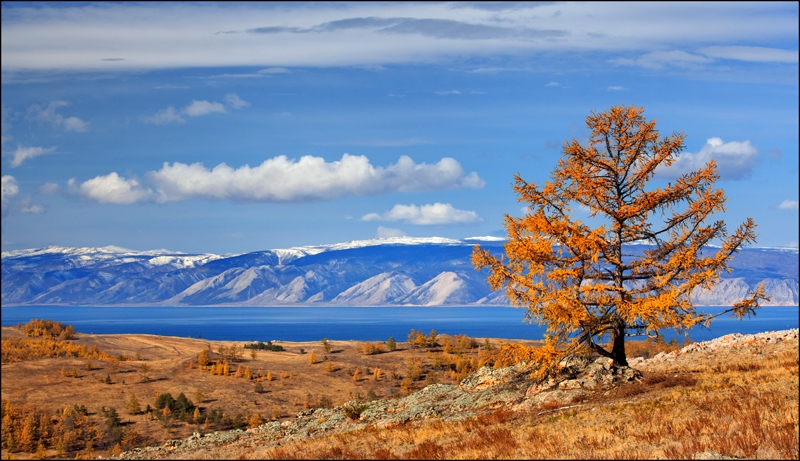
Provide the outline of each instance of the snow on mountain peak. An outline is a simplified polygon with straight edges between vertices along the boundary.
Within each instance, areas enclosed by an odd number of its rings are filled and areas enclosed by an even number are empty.
[[[276,249],[270,250],[280,258],[281,262],[285,262],[305,256],[317,254],[328,251],[344,250],[358,248],[383,245],[410,245],[433,244],[455,245],[465,243],[460,240],[440,237],[387,237],[362,240],[356,240],[340,243],[293,247],[286,249]]]

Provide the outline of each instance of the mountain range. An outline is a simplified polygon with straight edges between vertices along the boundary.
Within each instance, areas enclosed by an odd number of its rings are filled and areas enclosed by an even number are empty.
[[[135,251],[117,247],[87,248],[52,247],[2,252],[2,305],[246,305],[261,306],[294,305],[380,306],[393,305],[502,305],[508,303],[502,291],[491,291],[486,281],[487,271],[477,272],[469,259],[476,242],[494,253],[502,253],[504,240],[493,237],[476,237],[460,240],[435,237],[427,238],[398,237],[324,245],[260,251],[236,255],[190,254],[165,250]],[[746,248],[734,257],[731,273],[723,273],[721,282],[713,290],[693,293],[696,305],[731,305],[763,281],[772,300],[765,305],[798,305],[798,249]],[[634,255],[646,249],[646,245],[632,245],[625,250]]]

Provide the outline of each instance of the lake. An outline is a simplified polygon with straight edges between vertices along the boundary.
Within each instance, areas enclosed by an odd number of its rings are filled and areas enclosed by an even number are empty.
[[[49,319],[72,325],[79,332],[102,334],[136,333],[224,340],[251,341],[281,340],[286,341],[316,341],[326,337],[333,340],[355,340],[370,341],[385,340],[390,336],[403,342],[412,328],[428,333],[433,328],[439,333],[511,339],[542,339],[544,327],[523,322],[524,310],[504,306],[482,307],[214,307],[90,307],[64,306],[16,306],[2,308],[2,325],[6,326],[25,323],[34,318]],[[688,333],[694,342],[711,339],[731,333],[752,333],[798,328],[798,307],[766,307],[759,310],[756,316],[740,321],[724,315],[712,322],[710,330],[697,326]],[[698,312],[718,313],[725,309],[721,307],[698,307]],[[676,336],[674,329],[662,332],[667,340]]]

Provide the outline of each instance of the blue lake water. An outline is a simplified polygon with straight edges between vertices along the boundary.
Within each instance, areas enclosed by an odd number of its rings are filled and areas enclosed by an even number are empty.
[[[101,334],[135,333],[202,338],[217,340],[260,341],[274,340],[293,341],[315,341],[326,337],[333,340],[359,340],[368,341],[385,340],[390,336],[403,342],[412,328],[428,333],[433,328],[439,333],[511,339],[541,339],[545,328],[540,326],[523,322],[524,310],[507,307],[150,307],[22,306],[18,307],[2,307],[2,325],[6,326],[25,323],[34,318],[54,320],[73,325],[78,332]],[[712,322],[710,330],[697,326],[689,332],[690,339],[697,341],[711,339],[731,333],[751,333],[798,328],[798,307],[766,307],[758,310],[756,316],[739,321],[725,314]],[[698,311],[714,314],[726,309],[719,307],[699,307]],[[673,329],[662,332],[667,339],[677,336]]]

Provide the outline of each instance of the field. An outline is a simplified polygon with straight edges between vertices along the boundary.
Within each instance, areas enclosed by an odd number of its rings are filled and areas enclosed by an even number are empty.
[[[345,401],[395,397],[407,394],[432,382],[455,383],[479,366],[480,351],[486,347],[485,339],[452,338],[453,354],[445,353],[443,348],[415,347],[406,341],[398,341],[394,352],[384,343],[361,343],[353,341],[329,341],[329,352],[321,342],[276,343],[283,351],[256,350],[254,354],[243,346],[251,343],[144,335],[98,335],[78,333],[70,341],[49,340],[55,343],[66,343],[108,355],[105,359],[78,357],[25,357],[18,361],[7,360],[8,342],[3,342],[2,395],[4,414],[8,403],[20,418],[32,412],[45,415],[63,414],[52,422],[49,434],[36,429],[36,435],[22,443],[15,441],[13,455],[20,458],[34,456],[42,438],[45,456],[83,456],[89,454],[108,454],[116,449],[163,443],[167,439],[184,438],[196,431],[204,432],[249,427],[259,421],[291,419],[299,411],[313,407],[342,405]],[[155,409],[157,396],[168,393],[176,400],[181,393],[207,416],[214,411],[214,417],[201,422],[192,415],[166,415]],[[66,446],[58,449],[58,426],[74,406],[86,408],[87,423],[95,422],[95,428],[67,437]],[[115,409],[121,420],[116,434],[109,434],[103,410]],[[2,327],[3,340],[26,337],[24,331],[16,327]],[[8,455],[8,428],[3,424],[3,459]],[[204,371],[198,363],[198,356],[205,350],[210,360]],[[140,411],[127,411],[133,395],[138,402]],[[448,343],[448,336],[439,336],[438,343]],[[229,355],[233,345],[236,357]],[[217,363],[220,370],[210,370]],[[227,371],[221,367],[227,362]]]
[[[500,341],[475,338],[440,336],[426,343],[424,334],[416,335],[416,344],[399,340],[393,352],[384,344],[331,341],[329,350],[320,342],[278,344],[284,351],[258,350],[253,358],[244,343],[143,335],[92,335],[77,333],[73,339],[60,341],[79,346],[92,357],[12,358],[9,339],[26,337],[21,329],[4,327],[2,378],[3,422],[3,458],[65,458],[106,456],[130,448],[161,444],[168,439],[185,439],[195,432],[206,434],[219,430],[254,427],[271,420],[291,422],[298,412],[315,407],[334,407],[351,400],[396,399],[434,382],[453,384],[490,359]],[[563,405],[547,405],[520,411],[498,408],[475,417],[452,422],[430,417],[389,428],[371,428],[289,440],[251,438],[191,452],[176,450],[159,457],[192,458],[418,458],[690,458],[698,456],[730,456],[744,458],[798,458],[798,343],[794,340],[762,342],[638,362],[635,366],[644,372],[643,380]],[[653,356],[660,351],[677,350],[677,344],[631,343],[629,355]],[[162,396],[168,393],[177,400],[182,392],[196,411],[169,407]],[[209,361],[203,368],[197,361],[203,350]],[[214,365],[228,363],[227,373]],[[140,408],[130,408],[133,395]],[[15,350],[40,351],[30,346]]]

